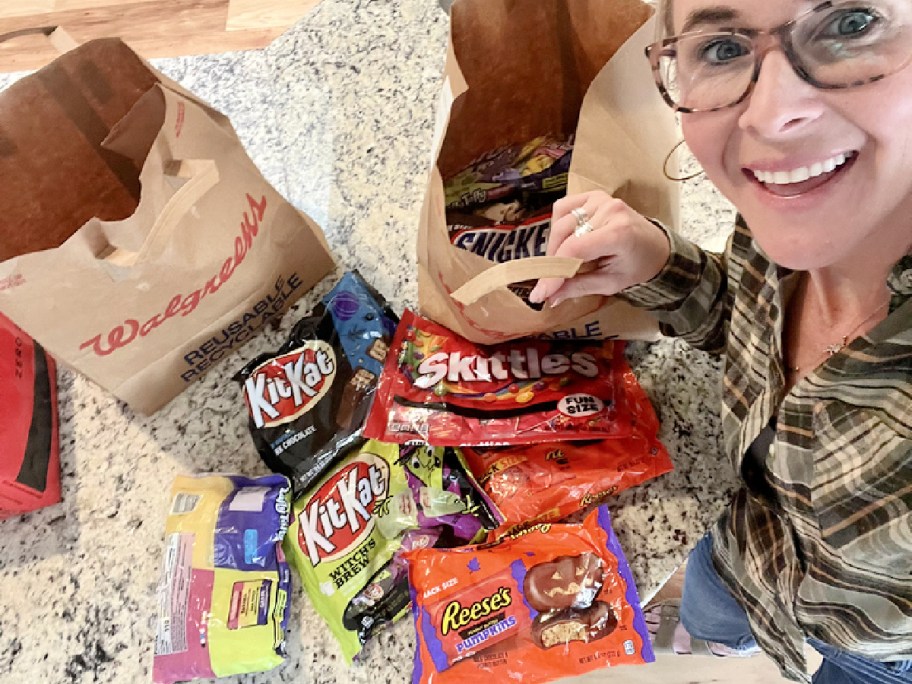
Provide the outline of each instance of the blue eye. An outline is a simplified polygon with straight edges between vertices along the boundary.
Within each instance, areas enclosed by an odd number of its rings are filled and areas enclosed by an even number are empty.
[[[716,64],[725,64],[732,61],[749,54],[749,50],[746,46],[739,42],[728,38],[721,38],[710,41],[701,47],[700,54],[701,60]]]
[[[869,31],[873,25],[879,21],[879,17],[867,9],[858,8],[840,11],[830,18],[822,28],[822,36],[829,38],[847,38],[860,37]]]

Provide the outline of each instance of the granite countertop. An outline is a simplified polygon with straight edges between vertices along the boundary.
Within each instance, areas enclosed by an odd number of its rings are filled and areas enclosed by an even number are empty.
[[[435,0],[323,0],[316,10],[266,50],[156,61],[156,65],[229,116],[255,161],[278,190],[323,226],[340,268],[297,304],[278,330],[268,331],[223,361],[214,371],[153,417],[140,417],[85,378],[63,371],[60,375],[63,504],[0,524],[0,683],[150,682],[156,602],[168,489],[175,475],[216,471],[258,475],[266,473],[249,436],[240,388],[229,378],[247,359],[277,346],[293,322],[311,308],[345,269],[358,268],[398,309],[417,302],[414,241],[430,155],[431,139],[449,21]],[[719,446],[718,418],[720,370],[718,362],[676,340],[630,344],[629,358],[662,419],[661,437],[675,460],[676,471],[621,495],[609,505],[644,600],[653,594],[724,508],[735,482]],[[288,662],[273,672],[225,680],[239,682],[406,682],[410,678],[414,633],[408,618],[382,633],[350,670],[345,666],[335,642],[296,582],[290,626]],[[731,220],[730,209],[699,179],[686,185],[685,233],[705,246],[720,247]]]

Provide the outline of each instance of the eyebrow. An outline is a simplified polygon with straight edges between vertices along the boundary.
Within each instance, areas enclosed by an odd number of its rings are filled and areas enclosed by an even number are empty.
[[[738,12],[732,8],[721,6],[715,6],[698,9],[693,11],[687,16],[681,33],[685,33],[702,24],[716,24],[724,22],[730,22],[736,19],[740,16]]]

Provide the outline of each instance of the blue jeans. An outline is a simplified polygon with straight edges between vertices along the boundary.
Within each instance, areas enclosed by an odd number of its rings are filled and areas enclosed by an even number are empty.
[[[682,624],[691,636],[698,639],[720,643],[731,648],[748,650],[756,647],[745,611],[724,585],[712,563],[712,535],[706,534],[690,554],[685,575],[680,615]],[[878,662],[845,652],[811,638],[808,643],[823,655],[823,663],[813,677],[813,684],[912,684],[912,661]]]

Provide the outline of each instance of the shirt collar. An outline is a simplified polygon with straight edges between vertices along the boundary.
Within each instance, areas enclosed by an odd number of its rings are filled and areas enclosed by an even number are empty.
[[[891,310],[896,308],[901,302],[912,296],[912,254],[908,254],[899,260],[892,270],[888,278],[887,284],[893,295],[893,302],[891,306]]]

